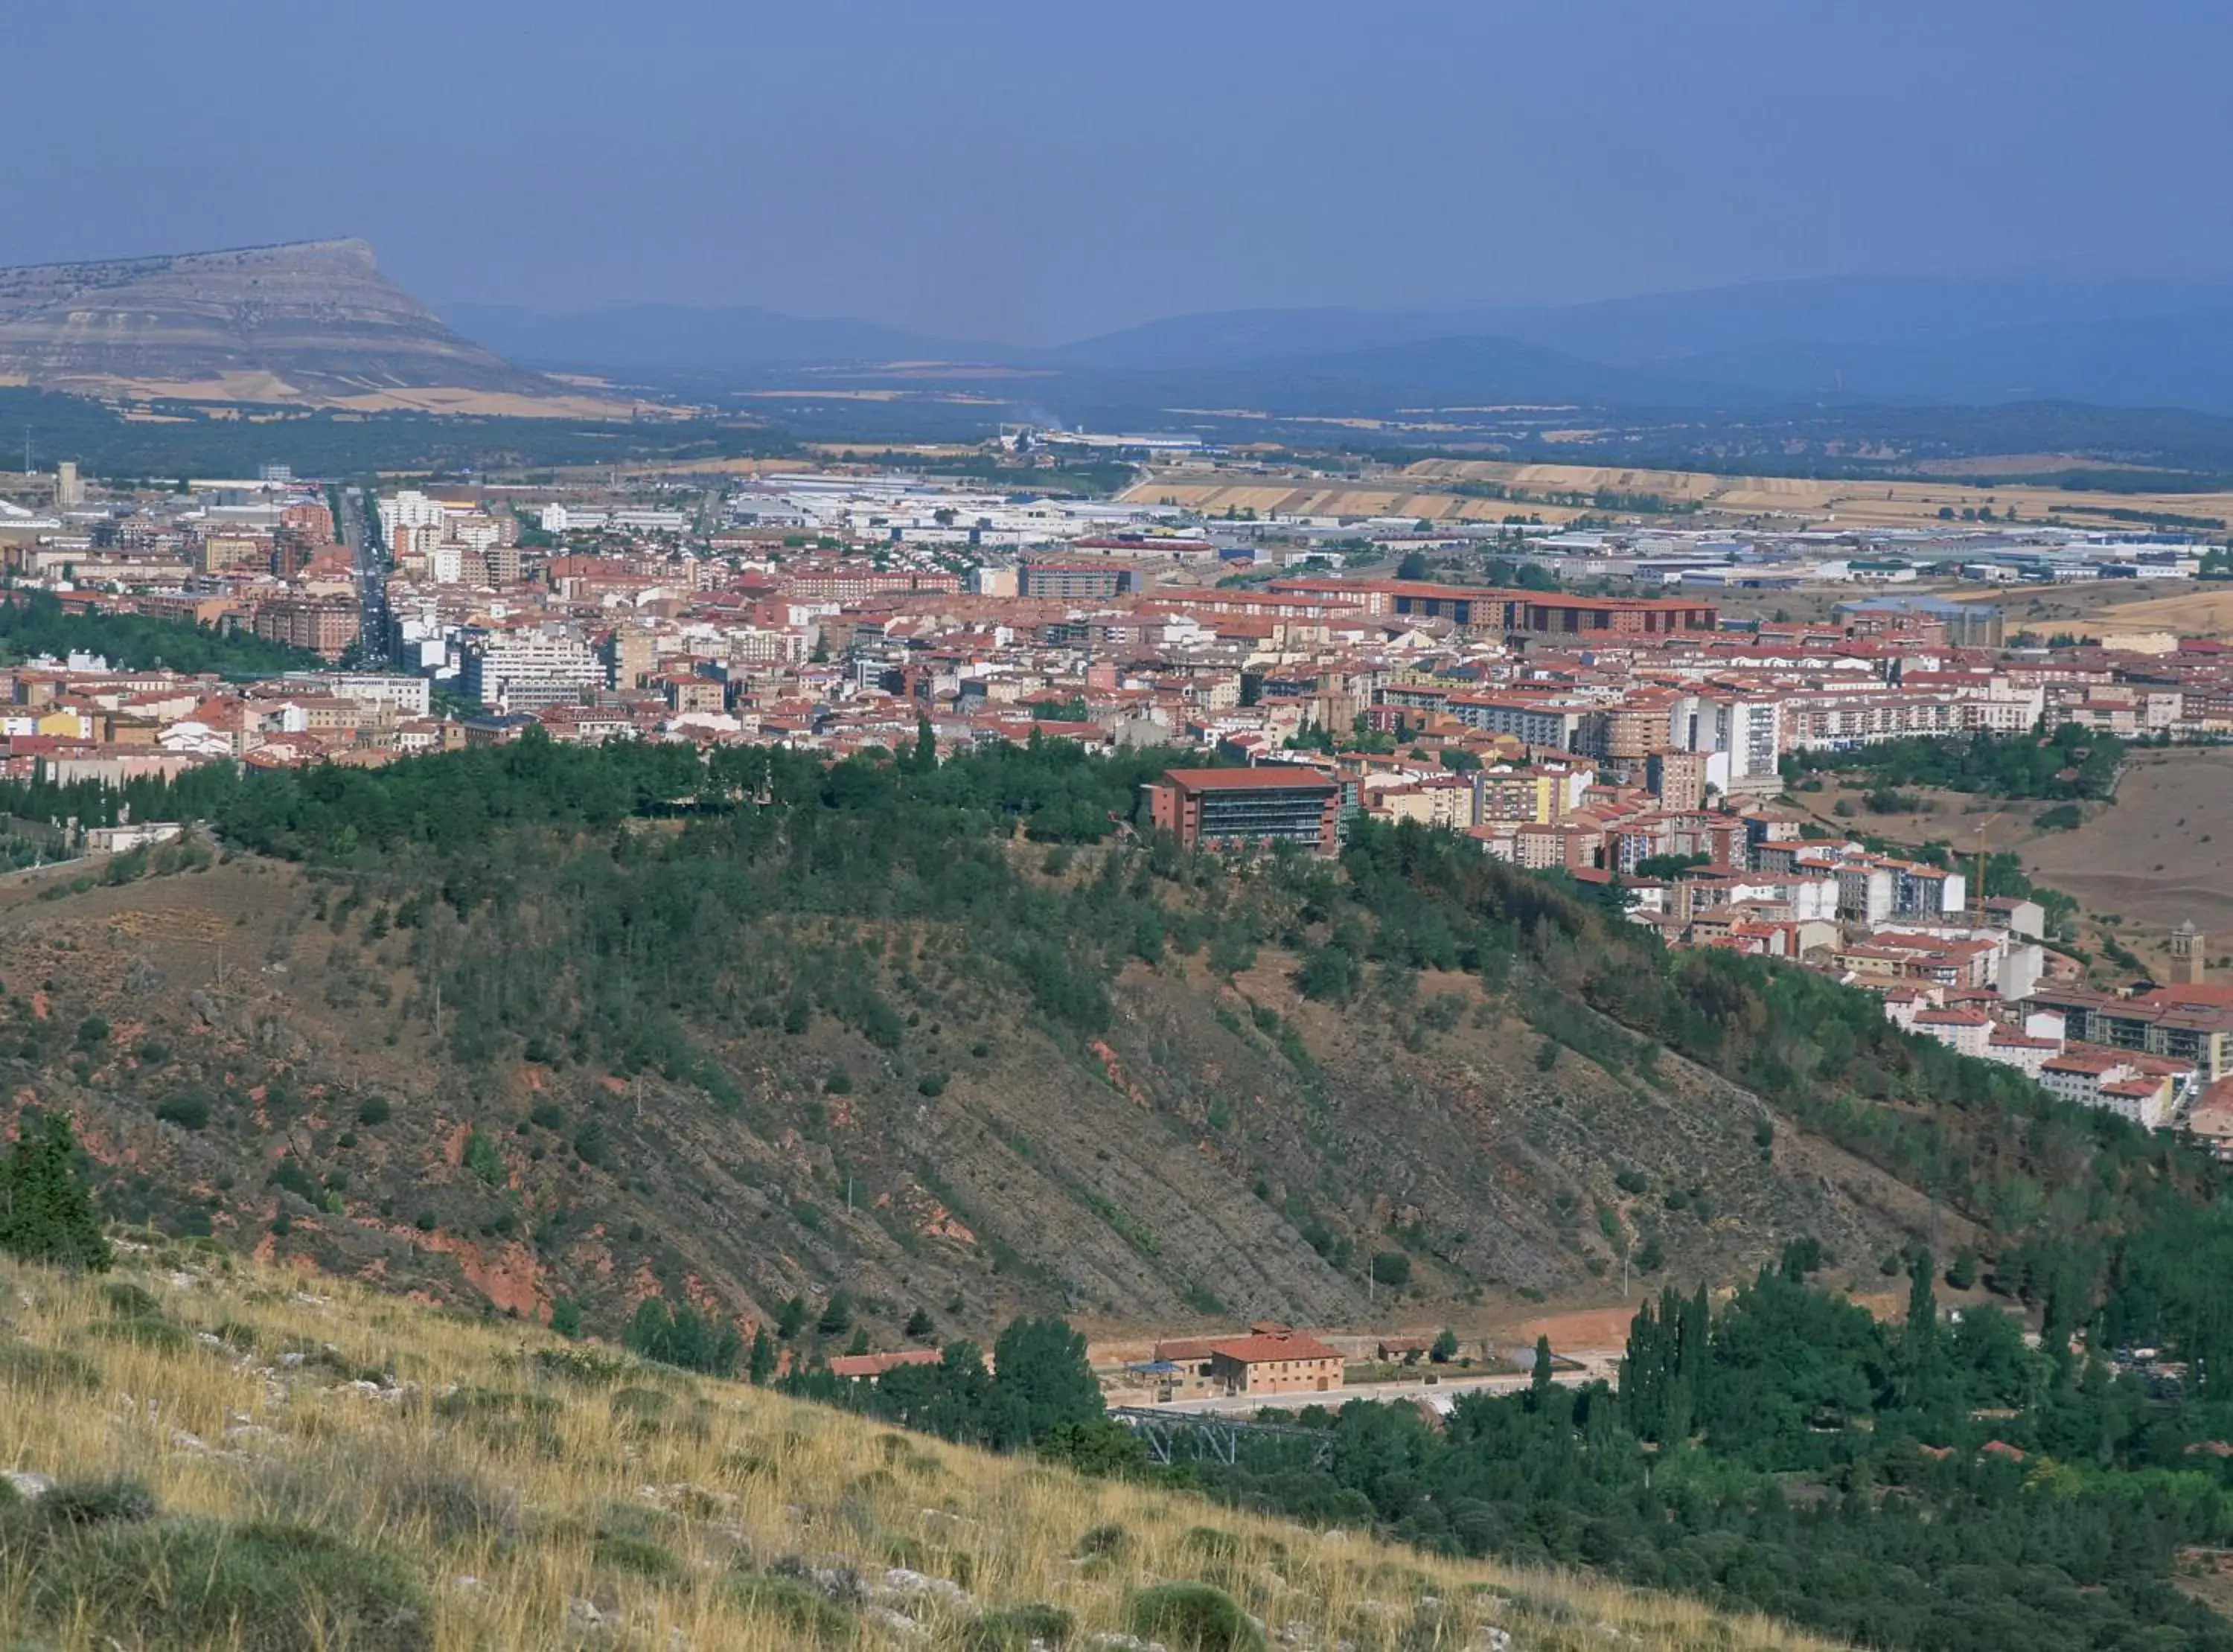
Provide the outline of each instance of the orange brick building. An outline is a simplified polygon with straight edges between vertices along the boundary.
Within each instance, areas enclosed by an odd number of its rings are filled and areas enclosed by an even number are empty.
[[[1335,1350],[1301,1332],[1257,1332],[1246,1337],[1213,1343],[1209,1349],[1212,1384],[1236,1395],[1323,1392],[1342,1386],[1343,1358]]]
[[[1340,787],[1337,780],[1298,764],[1266,764],[1256,767],[1228,769],[1174,769],[1144,788],[1154,827],[1172,832],[1186,848],[1243,849],[1286,841],[1328,856],[1338,853]]]

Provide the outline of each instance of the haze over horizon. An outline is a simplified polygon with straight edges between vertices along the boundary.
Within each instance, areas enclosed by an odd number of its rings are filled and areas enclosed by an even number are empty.
[[[1151,0],[1086,19],[998,0],[957,0],[932,12],[882,0],[837,0],[811,11],[690,3],[618,16],[576,0],[387,7],[378,23],[257,0],[214,9],[119,0],[92,36],[80,10],[42,8],[13,21],[20,62],[51,66],[16,86],[20,129],[63,135],[58,163],[13,173],[0,198],[0,263],[110,257],[347,234],[371,239],[394,277],[439,303],[512,303],[546,312],[656,302],[856,316],[945,336],[1039,344],[1202,309],[1305,306],[1442,307],[1552,302],[1801,276],[2065,267],[2084,275],[2185,275],[2233,269],[2233,183],[2216,166],[2214,71],[2233,19],[2198,0],[2159,0],[2114,30],[2075,0],[2044,0],[2013,30],[2000,8],[1893,3],[1833,17],[1746,0],[1672,10],[1630,0],[1463,8],[1396,0],[1364,23],[1323,0],[1197,8]],[[193,90],[246,63],[271,93],[256,111]],[[108,84],[167,88],[82,112],[94,73]]]

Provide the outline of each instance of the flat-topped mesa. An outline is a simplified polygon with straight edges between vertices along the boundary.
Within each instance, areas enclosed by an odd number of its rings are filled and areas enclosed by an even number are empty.
[[[361,405],[389,391],[438,388],[531,398],[563,396],[566,387],[515,367],[453,331],[424,304],[381,274],[372,246],[359,238],[338,238],[222,250],[0,268],[0,380],[76,393],[318,405]]]

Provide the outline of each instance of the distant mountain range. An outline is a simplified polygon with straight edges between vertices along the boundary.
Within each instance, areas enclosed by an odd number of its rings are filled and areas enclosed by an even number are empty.
[[[1177,408],[1247,408],[1292,418],[1521,405],[1735,416],[1807,408],[1994,408],[2041,401],[2233,415],[2233,281],[2083,279],[2062,276],[1835,278],[1738,286],[1566,306],[1429,310],[1253,309],[1176,316],[1052,348],[1022,348],[936,337],[858,319],[795,317],[760,308],[639,305],[558,315],[498,305],[455,304],[442,316],[385,277],[364,241],[339,239],[201,253],[0,269],[0,383],[99,396],[436,412],[608,416],[631,411],[624,398],[551,376],[570,370],[706,402],[755,389],[891,386],[1009,395],[1030,418],[1157,419]]]
[[[498,354],[542,367],[584,369],[702,390],[725,378],[759,380],[773,368],[837,367],[870,379],[900,361],[1002,365],[1099,387],[1123,378],[1188,400],[1239,400],[1290,412],[1378,412],[1396,406],[1546,401],[1636,407],[1785,406],[1816,402],[1982,405],[2050,400],[2233,413],[2233,281],[2087,279],[2049,275],[1998,277],[1839,277],[1728,287],[1568,306],[1453,310],[1257,309],[1177,316],[1046,349],[934,338],[867,322],[794,317],[760,309],[643,305],[556,316],[486,304],[451,306],[451,324]]]

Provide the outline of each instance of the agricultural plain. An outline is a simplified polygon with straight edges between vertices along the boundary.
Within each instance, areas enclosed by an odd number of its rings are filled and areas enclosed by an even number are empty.
[[[1984,485],[1957,477],[1857,481],[1603,466],[1429,459],[1397,472],[1351,484],[1298,472],[1289,477],[1177,468],[1145,476],[1120,497],[1136,504],[1171,503],[1214,515],[1253,510],[1259,516],[1401,517],[1435,522],[1496,522],[1516,511],[1555,524],[1608,508],[1594,503],[1602,490],[1619,514],[1655,514],[1654,505],[1733,521],[1773,520],[1784,525],[1921,526],[1942,521],[1941,512],[1993,511],[1995,519],[2105,528],[2156,515],[2233,522],[2233,492],[2128,493],[2085,491],[2020,482]]]

